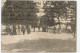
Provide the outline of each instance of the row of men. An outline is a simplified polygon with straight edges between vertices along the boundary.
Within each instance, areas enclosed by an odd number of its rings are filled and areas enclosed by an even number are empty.
[[[17,27],[14,25],[12,25],[12,27],[7,26],[6,28],[6,32],[11,35],[20,35],[21,33],[24,34],[26,33],[29,34],[31,33],[31,27],[32,29],[31,25],[17,25]],[[50,28],[45,25],[44,25],[40,27],[39,25],[38,30],[39,32],[40,30],[40,28],[42,28],[42,32],[48,32],[49,29]],[[57,33],[62,30],[61,28],[61,26],[58,30],[55,25],[52,30],[53,30],[53,33]],[[64,31],[69,31],[67,32],[71,31],[71,28],[70,30],[65,29]],[[35,32],[36,27],[33,27],[34,30],[33,31]],[[75,28],[70,27],[73,29]],[[76,31],[74,30],[72,30],[72,31]]]
[[[16,34],[20,35],[21,33],[25,34],[26,30],[28,35],[29,34],[31,33],[31,26],[29,25],[24,26],[26,25],[18,25],[17,27],[14,25],[10,26],[6,26],[6,32],[11,35],[18,35]]]

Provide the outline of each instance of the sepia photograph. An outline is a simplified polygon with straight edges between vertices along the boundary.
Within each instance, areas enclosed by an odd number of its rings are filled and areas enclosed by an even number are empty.
[[[76,29],[77,25],[76,27],[77,19],[77,1],[69,1],[63,0],[65,1],[61,1],[51,0],[53,1],[45,0],[47,1],[41,0],[29,0],[31,1],[27,0],[2,0],[1,5],[1,52],[76,52],[76,49],[77,45],[76,47],[77,37],[77,31]]]

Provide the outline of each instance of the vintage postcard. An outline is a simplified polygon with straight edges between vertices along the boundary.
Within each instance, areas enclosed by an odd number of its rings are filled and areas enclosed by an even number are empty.
[[[76,52],[77,33],[76,29],[77,13],[77,1],[75,0],[60,0],[62,1],[58,0],[2,0],[1,5],[1,52],[44,52],[42,53],[47,52],[64,52],[62,53],[69,52]]]

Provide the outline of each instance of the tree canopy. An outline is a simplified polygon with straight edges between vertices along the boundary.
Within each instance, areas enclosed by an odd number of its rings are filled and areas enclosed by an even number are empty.
[[[43,8],[44,10],[45,15],[43,16],[46,17],[49,21],[51,18],[51,20],[53,24],[51,25],[55,25],[56,24],[54,20],[55,16],[58,20],[59,26],[60,24],[60,20],[58,19],[62,16],[66,17],[67,19],[70,15],[68,13],[69,9],[71,11],[72,10],[71,14],[74,14],[70,17],[74,18],[75,17],[76,19],[76,2],[74,1],[46,1]],[[45,18],[45,20],[46,20],[46,19]]]
[[[20,24],[24,22],[25,24],[28,23],[32,22],[33,21],[37,21],[38,19],[36,14],[38,11],[38,9],[36,3],[33,1],[6,1],[3,7],[2,14],[2,23],[4,24],[8,23],[6,24],[12,24],[16,22],[19,22]]]

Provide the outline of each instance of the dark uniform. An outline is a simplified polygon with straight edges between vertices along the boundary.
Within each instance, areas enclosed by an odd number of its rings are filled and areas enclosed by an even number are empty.
[[[71,32],[74,37],[75,37],[76,31],[76,24],[74,20],[70,20],[72,21],[71,24]]]
[[[24,33],[22,34],[25,34],[25,28],[22,24],[22,29],[20,30]]]
[[[29,24],[27,27],[27,34],[30,34],[31,33],[30,26]]]
[[[18,34],[16,32],[16,28],[17,27],[13,26],[13,35],[14,35]]]
[[[56,32],[56,27],[54,25],[53,31],[54,29],[54,35]]]

